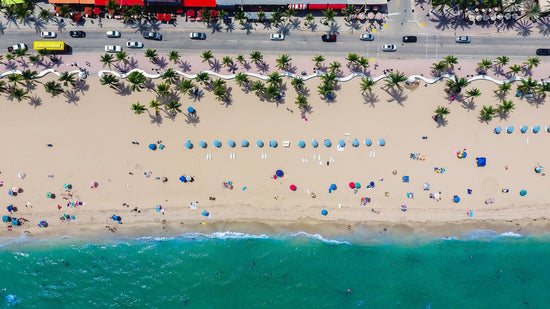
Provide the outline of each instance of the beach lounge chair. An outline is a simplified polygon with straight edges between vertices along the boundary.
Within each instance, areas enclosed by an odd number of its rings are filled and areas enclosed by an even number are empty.
[[[430,190],[430,184],[428,183],[424,183],[423,188],[425,190]]]
[[[283,141],[283,147],[290,147],[290,141]]]
[[[410,179],[409,180],[409,176],[403,176],[402,180],[404,181],[402,182],[408,183]]]

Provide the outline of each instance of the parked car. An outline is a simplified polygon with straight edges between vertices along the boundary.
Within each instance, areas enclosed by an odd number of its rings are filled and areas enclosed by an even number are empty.
[[[143,46],[144,46],[142,42],[136,41],[128,41],[126,44],[127,47],[130,48],[143,48]]]
[[[392,44],[385,44],[384,46],[383,44],[382,51],[387,52],[395,52],[397,50],[396,45]]]
[[[117,53],[122,51],[122,47],[117,45],[105,45],[105,52],[112,53]]]
[[[107,31],[106,34],[107,37],[110,38],[119,38],[121,37],[121,33],[118,31]]]
[[[279,41],[283,40],[285,39],[285,35],[281,33],[274,33],[270,34],[270,40]]]
[[[22,43],[19,43],[8,47],[7,49],[9,53],[14,54],[18,50],[22,50],[26,51],[28,48],[26,44]]]
[[[546,56],[550,56],[550,48],[540,48],[536,50],[536,55]]]
[[[162,39],[162,35],[160,33],[156,32],[153,32],[145,31],[142,33],[143,37],[143,38],[151,40],[156,40],[161,41]]]
[[[191,39],[200,40],[205,40],[206,38],[206,34],[201,32],[192,32],[190,33],[190,37]]]
[[[336,34],[325,34],[321,36],[322,41],[325,42],[336,42],[337,38]]]
[[[372,34],[366,33],[362,33],[364,34],[361,34],[359,38],[361,39],[359,40],[366,41],[373,41],[374,39],[374,35]]]
[[[402,42],[405,43],[412,43],[417,42],[417,37],[415,36],[403,36],[402,38]]]
[[[460,37],[456,37],[456,43],[469,43],[471,42],[471,38],[468,36],[458,36]]]
[[[81,38],[86,37],[86,33],[83,31],[78,30],[74,30],[69,32],[70,36],[76,38]]]
[[[56,36],[57,36],[55,32],[51,31],[41,31],[41,33],[40,33],[42,38],[56,38]]]

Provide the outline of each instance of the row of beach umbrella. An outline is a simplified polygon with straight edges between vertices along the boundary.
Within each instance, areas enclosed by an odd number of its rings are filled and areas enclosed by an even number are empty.
[[[217,148],[222,147],[222,142],[218,140],[213,140],[212,145]],[[275,148],[278,147],[278,141],[272,140],[268,143],[269,147]],[[202,148],[207,148],[208,143],[201,139],[197,145]],[[195,145],[189,140],[185,142],[185,148],[192,149]],[[354,139],[351,143],[352,147],[357,147],[361,144],[358,139]],[[236,147],[237,143],[233,140],[229,140],[227,143],[228,146],[232,148]],[[323,143],[325,147],[331,147],[332,143],[330,139],[325,139]],[[260,148],[266,146],[262,140],[257,140],[255,145]],[[250,145],[249,141],[245,140],[241,140],[241,147],[249,147]],[[372,146],[373,142],[371,139],[365,139],[363,143],[367,146]],[[301,140],[296,144],[301,148],[305,148],[307,143]],[[336,144],[340,147],[346,147],[346,142],[342,139]],[[385,146],[386,142],[385,139],[378,139],[378,146]],[[319,146],[319,142],[314,139],[311,143],[312,147],[316,148]]]
[[[529,127],[525,125],[524,125],[520,127],[520,132],[522,133],[526,133],[528,130],[529,132]],[[508,126],[506,129],[506,133],[510,134],[514,132],[515,129],[514,126]],[[503,128],[499,126],[498,126],[492,131],[496,134],[500,134],[503,130]],[[534,133],[539,133],[541,129],[541,127],[537,125],[530,130]],[[549,134],[550,132],[550,127],[549,127],[545,129]]]

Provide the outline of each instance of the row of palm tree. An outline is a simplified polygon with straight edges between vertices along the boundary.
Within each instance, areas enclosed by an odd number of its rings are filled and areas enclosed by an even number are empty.
[[[42,84],[38,79],[38,71],[27,69],[17,73],[12,73],[6,76],[7,83],[5,80],[0,80],[0,93],[7,92],[15,99],[20,102],[24,99],[30,98],[29,94],[31,89],[34,89],[36,83]],[[73,73],[62,72],[56,81],[48,81],[43,84],[45,91],[54,97],[66,91],[62,87],[76,87],[77,82]],[[26,90],[18,86],[26,88]]]

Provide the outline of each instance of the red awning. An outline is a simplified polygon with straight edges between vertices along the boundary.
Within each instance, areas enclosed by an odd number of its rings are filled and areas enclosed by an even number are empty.
[[[216,7],[216,0],[183,0],[183,6],[186,7]]]
[[[144,4],[143,0],[118,0],[119,5],[124,5],[128,6],[137,5],[143,6]]]
[[[84,14],[88,16],[92,16],[93,14],[93,12],[92,7],[85,7],[84,10]]]
[[[164,14],[164,21],[171,21],[171,15],[169,14]]]
[[[331,9],[344,9],[346,6],[346,4],[328,4],[328,8]]]
[[[315,9],[322,10],[327,9],[327,4],[309,4],[308,7],[310,9]]]
[[[161,13],[157,13],[157,19],[158,21],[162,21],[163,19],[163,14]]]
[[[305,10],[307,6],[307,4],[289,4],[288,7],[289,8],[297,10]]]
[[[99,15],[101,12],[100,8],[98,7],[94,7],[93,12],[95,15]]]
[[[105,6],[107,2],[107,0],[95,0],[95,5],[98,6]]]
[[[212,10],[211,13],[211,17],[214,18],[218,15],[218,11],[216,10]]]
[[[194,10],[187,10],[187,16],[190,17],[194,17],[195,15],[195,14]]]

